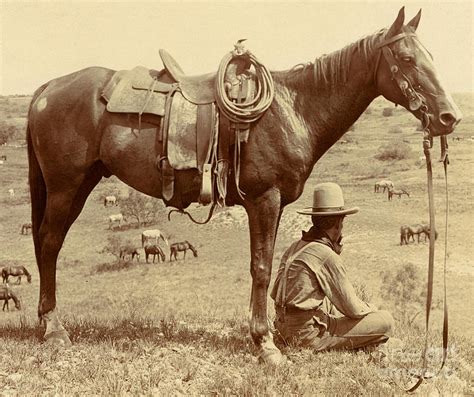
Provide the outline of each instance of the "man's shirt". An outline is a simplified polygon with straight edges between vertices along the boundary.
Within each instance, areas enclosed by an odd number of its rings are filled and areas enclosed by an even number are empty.
[[[323,243],[299,240],[291,245],[284,253],[271,294],[272,299],[277,299],[278,290],[283,277],[285,264],[290,257],[305,247],[293,260],[288,269],[286,285],[286,298],[282,297],[286,304],[287,309],[295,308],[303,310],[311,310],[321,307],[324,297],[328,298],[339,311],[350,318],[360,318],[373,311],[370,307],[357,296],[353,287],[348,278],[341,259],[331,248]],[[277,306],[283,302],[274,302]]]

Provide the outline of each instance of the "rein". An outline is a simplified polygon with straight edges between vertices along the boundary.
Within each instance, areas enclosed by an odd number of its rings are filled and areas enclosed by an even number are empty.
[[[378,54],[375,68],[374,77],[375,82],[381,55],[382,53],[389,66],[392,75],[392,79],[396,82],[401,91],[408,101],[410,110],[415,111],[419,110],[422,117],[422,124],[424,133],[423,140],[423,148],[426,161],[427,173],[427,183],[429,204],[430,232],[427,291],[425,329],[425,340],[422,355],[422,369],[415,384],[405,391],[408,392],[413,392],[422,384],[425,379],[429,379],[438,376],[446,363],[448,347],[448,313],[446,279],[447,261],[448,203],[447,164],[449,164],[447,138],[444,136],[440,137],[441,153],[441,157],[439,161],[444,165],[446,200],[445,238],[444,271],[443,280],[444,286],[443,355],[441,364],[437,373],[433,375],[427,375],[427,359],[429,328],[429,324],[432,302],[433,291],[434,269],[435,237],[436,233],[435,228],[435,217],[431,155],[430,151],[433,146],[433,138],[430,133],[429,124],[428,108],[422,95],[416,89],[420,86],[414,87],[408,77],[402,71],[392,51],[387,45],[406,37],[417,36],[413,33],[406,33],[404,32],[384,41],[377,46],[381,51]]]

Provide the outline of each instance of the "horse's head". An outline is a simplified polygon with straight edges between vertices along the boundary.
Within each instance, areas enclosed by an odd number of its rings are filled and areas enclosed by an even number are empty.
[[[404,7],[400,11],[392,26],[386,32],[382,40],[378,45],[379,52],[375,75],[376,82],[379,93],[389,100],[404,107],[422,121],[424,127],[429,129],[431,136],[445,135],[451,133],[462,118],[462,114],[450,95],[443,86],[434,65],[432,56],[420,41],[416,33],[421,15],[421,9],[411,21],[404,25]]]
[[[28,283],[31,283],[32,277],[30,273],[29,275],[28,273],[27,278]]]

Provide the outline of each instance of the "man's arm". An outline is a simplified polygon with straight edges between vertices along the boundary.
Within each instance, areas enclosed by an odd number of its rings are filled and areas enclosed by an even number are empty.
[[[348,279],[347,274],[340,258],[335,256],[329,256],[321,267],[319,272],[316,273],[316,277],[320,284],[321,288],[328,298],[341,313],[351,318],[361,318],[371,312],[376,311],[358,297],[350,280]]]

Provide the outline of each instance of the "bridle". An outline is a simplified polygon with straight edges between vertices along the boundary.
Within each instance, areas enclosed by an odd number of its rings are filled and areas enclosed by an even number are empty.
[[[433,145],[433,138],[429,129],[430,122],[428,112],[428,107],[423,97],[419,91],[421,87],[418,84],[415,88],[407,75],[403,72],[396,58],[388,45],[404,38],[416,36],[416,34],[407,32],[403,32],[388,39],[386,39],[377,45],[378,52],[374,74],[374,80],[377,85],[377,73],[382,53],[389,66],[392,80],[395,81],[403,95],[407,99],[409,110],[413,112],[420,111],[422,118],[422,124],[424,133],[423,138],[423,148],[425,156],[427,169],[427,181],[429,204],[430,226],[430,237],[426,309],[425,332],[425,341],[422,356],[423,363],[421,373],[416,375],[418,379],[414,385],[404,391],[413,392],[422,384],[423,380],[438,376],[446,363],[448,347],[448,314],[446,280],[447,245],[448,203],[447,164],[449,164],[447,139],[445,135],[440,137],[441,155],[440,162],[443,162],[445,175],[446,207],[445,234],[444,277],[444,308],[443,331],[443,353],[442,362],[437,373],[433,375],[427,375],[427,361],[429,326],[429,322],[432,303],[434,271],[435,232],[435,222],[433,188],[431,155],[430,150]]]

